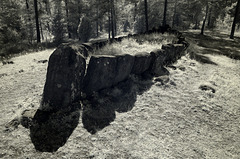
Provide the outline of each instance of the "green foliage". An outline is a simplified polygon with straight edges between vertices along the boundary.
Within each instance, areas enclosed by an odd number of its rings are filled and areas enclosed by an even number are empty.
[[[15,53],[21,50],[22,49],[20,46],[22,42],[23,34],[21,17],[20,16],[19,5],[13,1],[10,2],[5,0],[2,0],[1,2],[0,17],[0,55],[4,54],[5,55],[9,54],[10,53]]]

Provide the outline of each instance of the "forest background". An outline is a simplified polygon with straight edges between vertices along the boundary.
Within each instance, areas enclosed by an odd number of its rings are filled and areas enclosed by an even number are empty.
[[[54,47],[64,42],[73,41],[77,41],[86,42],[92,38],[113,38],[119,35],[126,35],[130,33],[141,33],[151,29],[167,25],[178,30],[197,29],[202,29],[199,33],[204,34],[205,29],[212,30],[218,30],[229,31],[230,38],[234,38],[234,32],[240,28],[239,6],[240,0],[90,0],[32,0],[0,0],[0,56],[4,57],[21,52],[25,52],[42,48]]]

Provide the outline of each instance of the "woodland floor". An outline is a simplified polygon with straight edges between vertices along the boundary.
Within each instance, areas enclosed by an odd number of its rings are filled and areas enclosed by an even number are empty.
[[[36,151],[32,143],[29,135],[30,131],[22,126],[10,121],[19,116],[24,109],[36,109],[39,107],[45,81],[47,64],[38,61],[48,59],[53,50],[47,50],[24,55],[10,59],[14,64],[0,65],[0,158],[44,159],[49,158],[97,158],[101,159],[106,158],[147,158],[165,158],[169,159],[174,158],[189,158],[200,159],[204,158],[215,159],[240,159],[240,61],[233,59],[240,54],[240,50],[239,39],[232,40],[228,40],[226,34],[211,34],[206,31],[205,40],[195,32],[184,32],[192,46],[188,49],[188,53],[175,63],[173,67],[167,68],[170,72],[169,81],[161,83],[153,79],[153,85],[142,94],[137,96],[137,99],[132,110],[124,113],[116,113],[116,119],[103,129],[92,135],[83,127],[81,116],[82,111],[80,111],[80,116],[79,123],[65,145],[53,153],[41,152]]]

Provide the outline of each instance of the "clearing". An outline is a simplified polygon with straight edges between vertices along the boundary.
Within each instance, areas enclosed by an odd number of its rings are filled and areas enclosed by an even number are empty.
[[[41,159],[46,158],[134,158],[214,158],[223,159],[227,158],[236,159],[240,158],[240,70],[240,61],[228,57],[223,55],[219,55],[219,51],[223,54],[230,50],[235,55],[239,54],[240,47],[237,45],[232,48],[235,40],[228,43],[223,39],[228,37],[223,34],[217,34],[206,40],[198,38],[197,33],[189,32],[185,34],[194,47],[188,50],[190,54],[183,56],[174,66],[167,68],[170,72],[169,80],[154,79],[152,87],[137,97],[137,99],[132,110],[124,113],[116,113],[116,119],[108,126],[93,135],[83,128],[81,116],[78,125],[68,140],[66,144],[55,153],[37,152],[34,148],[29,135],[30,131],[19,125],[17,120],[12,120],[16,117],[25,109],[37,109],[40,103],[42,93],[46,75],[47,63],[40,61],[48,59],[53,50],[48,50],[29,54],[12,58],[13,64],[0,65],[0,158],[37,158]],[[194,51],[197,51],[197,61],[190,58],[190,55],[195,58]],[[219,37],[218,43],[212,44],[216,41],[214,37]],[[220,46],[228,49],[222,50]],[[201,45],[200,43],[208,44],[209,45]]]

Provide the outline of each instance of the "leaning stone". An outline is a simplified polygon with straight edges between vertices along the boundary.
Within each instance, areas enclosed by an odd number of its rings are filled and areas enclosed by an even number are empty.
[[[80,53],[75,51],[72,47],[63,45],[61,47],[57,48],[54,52],[50,57],[48,67],[46,81],[44,88],[42,104],[42,109],[45,110],[58,110],[59,108],[63,108],[68,106],[72,104],[80,95],[82,88],[82,84],[85,72],[86,62],[84,58]]]

